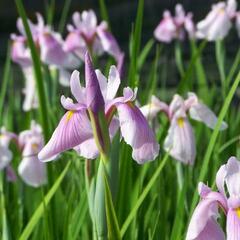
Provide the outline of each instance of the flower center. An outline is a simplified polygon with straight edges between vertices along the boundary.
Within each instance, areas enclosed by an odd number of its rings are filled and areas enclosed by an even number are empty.
[[[184,119],[181,117],[177,119],[177,123],[180,128],[182,128],[184,125]]]

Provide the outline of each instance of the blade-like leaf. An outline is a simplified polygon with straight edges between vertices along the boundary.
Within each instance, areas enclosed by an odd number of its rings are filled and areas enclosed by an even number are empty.
[[[29,238],[35,227],[41,218],[43,216],[45,207],[47,206],[54,195],[56,191],[57,191],[67,172],[70,166],[71,162],[69,162],[66,166],[63,171],[57,179],[54,184],[44,198],[44,201],[40,203],[40,204],[33,214],[30,220],[19,238],[19,240],[25,240]]]
[[[153,185],[156,181],[158,178],[158,177],[166,163],[169,155],[167,153],[159,166],[157,169],[146,186],[143,190],[141,195],[139,196],[138,200],[135,205],[131,212],[129,214],[121,228],[121,237],[123,237],[125,233],[132,221],[136,216],[138,210],[141,205],[151,189]]]
[[[118,222],[115,211],[112,199],[112,197],[106,174],[104,174],[105,192],[105,199],[106,213],[107,221],[108,235],[108,239],[113,240],[120,240],[121,238],[121,236]]]
[[[47,106],[47,96],[45,92],[44,85],[41,68],[41,62],[34,43],[30,29],[28,23],[25,11],[21,0],[15,0],[17,8],[19,14],[22,19],[27,38],[27,40],[31,53],[31,55],[33,63],[34,71],[36,82],[38,93],[38,98],[40,107],[39,109],[40,111],[41,121],[43,129],[44,137],[46,141],[50,138],[49,127],[48,113]]]

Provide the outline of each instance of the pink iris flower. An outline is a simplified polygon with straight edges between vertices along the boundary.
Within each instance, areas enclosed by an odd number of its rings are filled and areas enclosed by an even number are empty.
[[[114,57],[118,65],[118,69],[121,74],[123,62],[124,54],[121,50],[116,40],[113,36],[108,29],[107,23],[104,21],[97,25],[97,18],[93,10],[87,10],[89,11],[84,11],[80,14],[79,12],[75,12],[72,17],[73,25],[68,25],[68,29],[69,33],[65,41],[64,48],[67,51],[75,53],[78,57],[84,60],[85,52],[88,50],[92,52],[92,54],[99,56],[106,52],[110,55]]]
[[[88,114],[89,110],[94,113],[95,117],[98,118],[98,112],[103,111],[105,112],[106,121],[108,122],[110,138],[113,138],[119,127],[123,138],[133,149],[132,158],[141,164],[148,160],[154,160],[158,154],[159,150],[159,146],[155,139],[153,131],[149,127],[145,118],[139,109],[133,104],[136,97],[136,92],[129,88],[124,88],[122,97],[116,97],[117,92],[120,84],[120,77],[116,67],[111,67],[108,79],[98,70],[94,71],[88,52],[85,57],[85,75],[86,87],[81,86],[79,79],[79,74],[76,70],[72,74],[70,82],[70,86],[72,94],[78,102],[75,104],[71,98],[61,97],[61,102],[63,106],[67,111],[62,118],[49,141],[39,154],[39,159],[45,161],[49,158],[66,150],[74,148],[81,156],[88,158],[96,158],[98,154],[98,149],[95,141],[93,137],[93,133],[90,120]],[[118,114],[117,118],[115,115],[116,111]]]
[[[37,23],[33,24],[29,19],[28,21],[29,25],[35,45],[39,52],[41,61],[46,64],[50,66],[50,68],[55,68],[59,70],[60,75],[59,79],[61,85],[65,86],[69,86],[69,81],[68,81],[70,74],[68,71],[78,67],[80,64],[80,60],[71,53],[65,52],[63,49],[63,41],[61,35],[51,30],[50,26],[44,25],[44,21],[41,15],[37,13]],[[22,20],[18,18],[17,23],[17,27],[21,35],[11,34],[12,44],[11,52],[11,56],[13,61],[21,66],[23,72],[26,79],[26,86],[24,90],[25,98],[23,105],[23,110],[28,111],[32,109],[37,108],[38,104],[36,93],[35,81],[30,50],[27,46],[27,40],[25,31],[23,25]]]
[[[13,133],[6,131],[6,130],[3,126],[0,130],[0,171],[4,169],[6,169],[7,179],[10,181],[14,181],[16,180],[16,176],[14,171],[10,164],[12,160],[13,156],[11,151],[9,148],[10,143],[12,140],[17,141],[17,136]]]
[[[170,122],[170,125],[167,136],[165,140],[164,145],[165,150],[169,152],[172,157],[186,164],[194,164],[196,153],[195,139],[192,127],[188,119],[187,112],[193,120],[203,122],[207,126],[213,130],[217,122],[217,117],[207,106],[200,102],[196,95],[193,93],[189,93],[187,98],[185,101],[180,95],[174,95],[173,99],[169,106],[166,103],[162,102],[154,96],[152,98],[150,103],[142,107],[141,110],[144,115],[147,119],[152,120],[156,117],[159,112],[164,112],[167,116]],[[224,130],[227,126],[224,121],[221,126],[221,130]]]
[[[201,199],[194,212],[191,219],[188,229],[187,233],[186,240],[200,240],[204,239],[219,240],[224,240],[225,238],[224,233],[217,221],[219,217],[219,209],[222,209],[226,217],[226,230],[227,240],[235,240],[240,239],[240,185],[239,187],[240,179],[240,163],[235,157],[231,157],[226,164],[222,165],[217,173],[216,178],[216,183],[218,190],[217,192],[212,191],[212,190],[202,183],[199,183],[199,192]]]
[[[43,147],[44,143],[41,126],[32,121],[31,125],[31,129],[27,130],[24,131],[19,134],[18,143],[22,151],[22,160],[18,167],[18,173],[24,182],[28,185],[34,187],[38,187],[46,183],[47,181],[46,171],[46,167],[44,163],[40,161],[39,160],[37,155]]]
[[[176,39],[183,40],[185,37],[186,33],[188,33],[189,38],[194,38],[195,34],[195,27],[192,18],[192,13],[188,13],[186,14],[181,4],[177,4],[175,10],[175,16],[170,15],[172,14],[167,10],[163,12],[163,18],[155,30],[154,33],[155,38],[159,41],[162,42],[170,43],[172,40]]]
[[[223,39],[228,33],[232,25],[232,21],[236,14],[237,3],[236,0],[229,0],[226,2],[217,2],[219,3],[213,5],[211,10],[206,17],[206,18],[201,21],[197,24],[197,31],[196,36],[199,38],[207,39],[209,41],[214,41]]]

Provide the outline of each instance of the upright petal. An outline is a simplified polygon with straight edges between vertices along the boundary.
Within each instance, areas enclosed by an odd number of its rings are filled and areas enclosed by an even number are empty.
[[[79,103],[85,103],[85,90],[82,86],[81,88],[80,79],[80,73],[76,70],[74,70],[71,76],[70,81],[70,86],[72,95],[73,95],[78,102]]]
[[[145,105],[142,107],[140,109],[143,114],[147,119],[151,121],[151,120],[155,118],[160,111],[162,111],[166,113],[168,116],[168,105],[165,103],[160,101],[157,97],[153,95],[149,104]]]
[[[99,112],[100,110],[104,110],[104,104],[105,106],[104,100],[102,95],[97,77],[94,69],[93,68],[92,62],[88,53],[86,53],[85,58],[85,75],[86,87],[86,91],[87,107],[91,109],[95,114]]]
[[[176,159],[186,164],[193,164],[195,160],[196,154],[195,139],[192,128],[190,124],[186,118],[180,117],[178,118],[174,118],[171,123],[167,136],[164,143],[164,147],[166,151],[169,151],[170,155]]]
[[[234,157],[230,157],[226,165],[226,174],[225,178],[228,191],[230,195],[230,197],[236,197],[240,198],[240,161],[238,161],[238,159]]]
[[[67,111],[60,121],[51,138],[47,144],[40,152],[38,156],[41,161],[47,160],[55,155],[67,150],[71,149],[77,146],[91,137],[92,135],[90,123],[85,109],[75,111]]]
[[[26,111],[31,111],[29,110],[38,108],[38,98],[36,94],[36,89],[35,78],[32,65],[31,67],[25,67],[22,69],[26,80],[25,85],[25,87],[23,91],[25,95],[25,96],[23,104],[23,110]]]
[[[177,29],[173,19],[170,12],[169,11],[165,11],[163,15],[163,20],[162,20],[154,31],[154,37],[159,41],[168,43],[172,41],[176,35],[176,31]]]
[[[119,73],[116,67],[115,66],[111,66],[109,72],[108,80],[107,91],[106,99],[108,100],[112,100],[116,95],[119,88],[121,82]]]
[[[133,151],[132,156],[134,160],[141,164],[149,160],[153,160],[157,157],[159,150],[159,145],[156,140],[153,132],[148,125],[146,120],[139,109],[131,103],[121,104],[117,105],[118,115],[119,115],[120,127],[122,135],[127,144],[131,145]]]

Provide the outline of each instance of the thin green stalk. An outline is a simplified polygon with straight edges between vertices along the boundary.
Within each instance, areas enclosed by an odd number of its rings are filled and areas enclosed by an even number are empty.
[[[59,24],[58,31],[61,33],[63,33],[67,17],[70,7],[71,3],[72,0],[65,0],[61,16]]]
[[[4,68],[3,79],[2,86],[1,84],[0,101],[0,127],[3,123],[3,110],[4,102],[7,90],[7,88],[10,76],[10,67],[11,63],[10,48],[10,44],[8,44],[8,47],[6,60]]]
[[[1,208],[2,224],[2,240],[8,240],[9,238],[8,228],[7,221],[7,217],[5,205],[5,199],[3,185],[3,177],[4,179],[3,169],[0,173],[0,188],[1,204]]]
[[[223,42],[222,40],[217,40],[215,44],[215,51],[217,64],[219,71],[221,81],[223,90],[223,96],[225,97],[227,92],[227,88],[228,88],[226,79],[225,70],[225,54]]]
[[[142,204],[146,197],[150,191],[152,187],[158,178],[158,177],[166,163],[168,159],[169,154],[166,154],[161,163],[158,167],[146,186],[143,190],[137,201],[122,226],[121,231],[121,237],[123,237],[131,223],[136,216],[139,208]]]
[[[222,108],[219,115],[217,123],[212,134],[208,145],[207,150],[203,159],[202,165],[198,179],[197,183],[198,182],[204,181],[206,175],[208,170],[209,162],[215,146],[218,135],[220,130],[221,124],[229,109],[230,104],[238,86],[240,82],[240,72],[239,72],[227,96],[225,100]],[[194,194],[191,207],[190,216],[191,216],[194,209],[196,205],[198,198],[198,192],[196,191],[195,190]]]
[[[25,10],[21,0],[15,0],[15,1],[17,8],[19,14],[22,19],[25,31],[26,32],[28,45],[31,51],[31,55],[33,63],[35,79],[36,79],[37,90],[38,92],[39,108],[41,120],[45,141],[49,140],[50,135],[49,128],[48,111],[47,106],[47,98],[44,87],[44,83],[42,75],[41,64],[37,50],[33,41],[32,35],[29,27],[27,19]]]
[[[184,68],[182,54],[182,49],[179,41],[177,41],[175,45],[175,59],[178,70],[182,79],[183,75],[184,77],[184,71],[185,73]]]
[[[105,0],[99,0],[99,3],[101,15],[102,20],[105,20],[108,24],[108,29],[111,30],[111,28],[108,14],[106,6]]]

